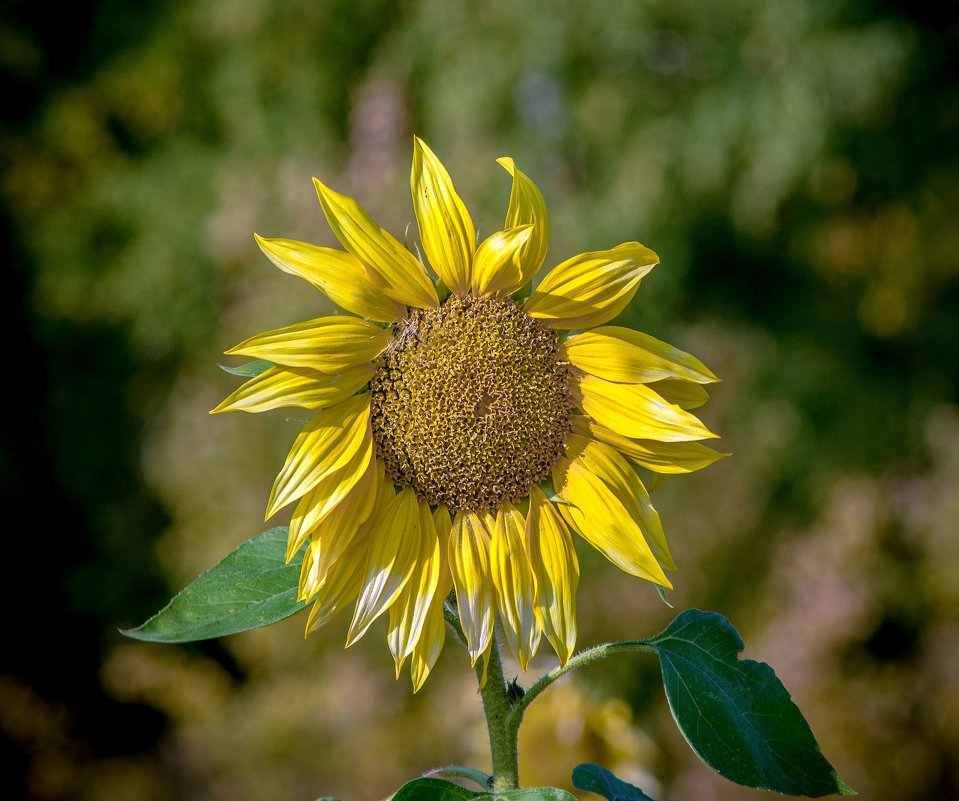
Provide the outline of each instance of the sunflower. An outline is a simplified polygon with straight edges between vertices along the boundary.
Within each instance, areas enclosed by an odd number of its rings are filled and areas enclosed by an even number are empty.
[[[504,228],[478,243],[473,223],[444,166],[419,138],[415,138],[411,185],[422,250],[437,278],[401,243],[375,223],[358,203],[313,179],[326,217],[343,250],[256,236],[259,246],[278,268],[308,281],[351,315],[327,316],[254,336],[226,352],[258,359],[264,369],[227,398],[214,412],[300,407],[316,412],[297,437],[272,489],[266,517],[296,501],[289,528],[288,562],[305,546],[299,585],[300,600],[313,600],[307,635],[353,603],[347,646],[360,639],[378,617],[389,610],[388,642],[399,672],[408,657],[415,691],[423,685],[445,642],[444,605],[452,591],[472,663],[489,653],[497,615],[508,644],[524,671],[544,634],[564,665],[576,641],[575,596],[580,572],[570,529],[625,572],[670,588],[665,571],[675,569],[658,515],[634,464],[665,475],[702,469],[723,455],[698,442],[715,436],[689,411],[708,399],[702,385],[718,380],[698,359],[659,340],[626,328],[604,325],[623,310],[659,257],[636,241],[573,257],[550,270],[531,293],[526,289],[546,258],[548,215],[539,189],[508,157],[498,160],[513,178]]]

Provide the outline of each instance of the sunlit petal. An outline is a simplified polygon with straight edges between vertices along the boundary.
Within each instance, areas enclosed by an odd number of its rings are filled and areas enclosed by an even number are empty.
[[[331,229],[344,248],[366,267],[371,281],[377,289],[399,303],[420,308],[435,308],[439,302],[434,286],[421,265],[396,239],[374,222],[361,206],[353,199],[335,192],[314,178],[314,182],[319,199]]]
[[[601,479],[623,505],[639,528],[657,560],[664,569],[676,570],[663,530],[659,514],[652,505],[649,495],[641,480],[625,458],[613,446],[571,434],[567,442],[570,456],[575,455],[575,460],[595,476]]]
[[[370,399],[368,394],[352,397],[341,403],[320,411],[305,425],[296,439],[284,465],[275,481],[268,504],[267,519],[282,507],[306,494],[324,479],[351,462],[370,461],[372,450],[372,435],[370,423]]]
[[[383,480],[383,470],[375,458],[369,460],[360,473],[361,464],[348,463],[333,474],[335,480],[338,473],[359,472],[355,482],[346,492],[341,492],[341,486],[346,484],[347,480],[341,479],[341,485],[330,487],[325,479],[299,501],[292,517],[289,529],[287,563],[309,536],[320,543],[323,559],[335,560],[349,544],[359,528],[372,514],[380,485]]]
[[[429,147],[419,137],[414,137],[414,152],[411,180],[412,195],[422,246],[431,265],[449,289],[460,297],[465,296],[470,285],[471,268],[476,247],[476,232],[466,207],[454,189],[448,172]]]
[[[583,436],[587,436],[613,446],[635,463],[652,471],[663,474],[689,473],[703,468],[728,455],[714,450],[698,442],[663,442],[652,440],[632,439],[619,434],[583,415],[573,415],[573,431]]]
[[[546,636],[563,664],[567,663],[575,648],[577,633],[575,600],[579,579],[578,559],[567,527],[560,515],[538,487],[533,486],[529,498],[530,506],[526,522],[525,537],[536,588],[535,614]]]
[[[460,620],[467,639],[467,648],[473,665],[491,643],[494,616],[493,599],[493,584],[490,572],[490,535],[484,520],[474,512],[458,512],[454,520],[449,542],[449,558],[451,573],[456,594]]]
[[[420,520],[420,549],[412,577],[390,609],[390,622],[387,640],[394,657],[397,677],[405,660],[412,652],[420,637],[435,594],[440,583],[440,577],[444,568],[445,549],[441,547],[432,515],[428,504],[420,502],[417,512]]]
[[[349,316],[335,316],[321,318],[255,335],[225,353],[244,355],[267,360],[283,366],[308,368],[328,374],[335,374],[356,365],[369,362],[382,352],[392,338],[391,334],[373,323]]]
[[[669,442],[689,441],[715,437],[695,416],[670,403],[644,384],[624,384],[609,382],[588,374],[574,376],[571,382],[574,401],[585,413],[601,424],[624,436],[641,439],[652,439]]]
[[[366,319],[384,322],[393,322],[403,317],[406,306],[389,297],[374,286],[365,267],[358,259],[346,252],[285,239],[267,239],[254,235],[261,249],[273,263],[283,271],[307,280],[343,309]]]
[[[565,521],[570,525],[588,542],[621,570],[669,588],[671,585],[637,525],[621,502],[605,483],[577,461],[561,458],[554,466],[552,472],[553,483],[559,497],[568,502],[558,506]]]
[[[679,378],[698,383],[711,383],[719,380],[698,359],[679,349],[645,334],[624,327],[608,326],[584,332],[569,339],[560,348],[561,358],[568,359],[575,367],[609,381],[628,383],[645,383],[664,379]]]
[[[306,368],[286,367],[272,367],[246,382],[216,407],[211,413],[230,411],[260,412],[283,407],[297,407],[309,409],[319,409],[339,403],[352,395],[367,383],[375,372],[373,364],[366,363],[347,368],[333,376]]]
[[[543,196],[533,181],[524,173],[516,167],[512,158],[504,157],[497,160],[513,177],[510,200],[504,228],[508,229],[527,224],[534,224],[534,231],[521,249],[519,255],[520,272],[510,284],[489,291],[496,291],[501,289],[508,294],[519,289],[531,280],[544,262],[548,248],[549,234],[549,221],[545,202]]]
[[[477,250],[473,268],[472,281],[473,294],[479,297],[502,291],[508,294],[523,279],[522,270],[521,254],[534,229],[533,225],[527,225],[496,232],[482,242]]]
[[[448,544],[452,523],[448,510],[443,506],[439,506],[432,516],[441,550],[439,582],[430,603],[420,636],[413,649],[411,657],[411,675],[414,693],[420,689],[431,671],[444,645],[446,628],[444,610],[444,603],[453,586],[448,557]]]
[[[707,390],[699,384],[679,379],[666,379],[648,384],[647,386],[661,396],[668,402],[686,410],[697,408],[705,404],[709,398]]]
[[[373,621],[395,601],[413,574],[421,545],[421,526],[419,514],[419,504],[413,491],[408,488],[398,494],[369,534],[369,548],[363,583],[347,638],[347,647],[362,637]]]
[[[362,585],[365,560],[364,554],[361,548],[350,552],[351,559],[347,559],[335,570],[330,571],[328,580],[322,583],[317,592],[316,597],[307,622],[306,633],[309,634],[325,624],[350,604],[357,595]]]
[[[553,328],[564,329],[587,328],[605,323],[620,313],[633,297],[641,280],[660,260],[655,253],[639,243],[629,241],[610,250],[585,253],[567,260],[551,270],[533,292],[525,307],[527,313]]]
[[[506,640],[524,672],[537,649],[541,635],[541,629],[534,611],[535,591],[533,574],[524,539],[525,522],[521,513],[510,503],[506,501],[498,510],[490,551],[491,572],[497,595],[497,604]]]

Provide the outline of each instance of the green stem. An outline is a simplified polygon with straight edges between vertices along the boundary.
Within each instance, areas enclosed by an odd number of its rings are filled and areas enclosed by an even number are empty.
[[[527,707],[542,692],[561,677],[585,665],[614,653],[641,651],[656,653],[656,649],[643,640],[625,641],[603,644],[582,652],[570,659],[564,666],[558,667],[535,682],[513,706],[505,724],[505,734],[515,745],[518,741],[518,731]]]
[[[494,627],[488,663],[486,667],[486,680],[484,685],[482,656],[475,666],[476,674],[481,687],[481,695],[488,728],[492,758],[493,790],[499,792],[519,789],[518,766],[518,729],[509,727],[511,709],[498,646],[499,622]]]
[[[479,685],[489,734],[493,775],[491,789],[498,791],[518,789],[518,766],[517,731],[509,729],[507,723],[511,709],[498,646],[499,623],[495,622],[489,657],[486,667],[486,682],[483,677],[483,658],[478,659],[474,667]],[[456,611],[455,595],[451,593],[444,607],[444,616],[457,638],[466,647],[467,639]]]

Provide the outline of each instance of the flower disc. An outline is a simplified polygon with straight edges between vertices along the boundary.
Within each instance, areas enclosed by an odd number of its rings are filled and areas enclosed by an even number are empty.
[[[376,372],[371,381],[372,430],[377,454],[394,484],[412,488],[422,501],[456,510],[495,511],[502,502],[528,496],[531,486],[547,476],[557,459],[564,454],[566,437],[571,428],[568,362],[559,360],[556,333],[518,308],[510,299],[453,296],[437,309],[414,310],[397,325],[396,336],[388,349],[376,362]]]

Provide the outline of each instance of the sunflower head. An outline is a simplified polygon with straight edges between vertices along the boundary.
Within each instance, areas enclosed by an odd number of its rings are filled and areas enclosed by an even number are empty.
[[[689,410],[706,401],[703,385],[718,380],[697,358],[645,334],[605,324],[625,308],[659,257],[636,241],[572,257],[550,270],[521,306],[514,298],[543,264],[548,244],[548,217],[542,194],[508,157],[498,161],[513,178],[504,228],[478,244],[472,220],[442,164],[421,140],[415,139],[411,186],[425,265],[371,219],[357,202],[315,181],[322,209],[343,250],[257,236],[260,247],[277,266],[310,282],[351,315],[318,318],[251,337],[228,352],[264,360],[268,368],[244,384],[213,411],[258,411],[295,405],[315,412],[300,433],[274,485],[266,516],[295,501],[288,543],[288,559],[303,551],[299,597],[314,600],[308,632],[353,605],[348,644],[362,636],[379,616],[389,611],[388,642],[399,670],[409,657],[415,690],[421,686],[440,653],[445,636],[444,605],[451,589],[473,662],[488,651],[496,618],[524,671],[544,633],[564,664],[576,644],[575,600],[579,571],[571,529],[627,573],[670,587],[664,571],[675,569],[661,525],[635,465],[665,474],[699,470],[722,455],[699,442],[713,436]]]

